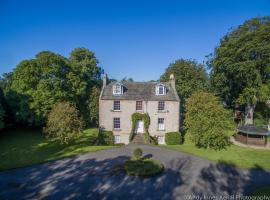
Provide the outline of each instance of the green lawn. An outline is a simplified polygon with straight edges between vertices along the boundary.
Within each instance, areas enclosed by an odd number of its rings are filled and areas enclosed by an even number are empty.
[[[85,130],[83,133],[73,144],[65,145],[61,145],[57,142],[50,140],[46,139],[40,130],[32,131],[34,130],[16,130],[10,131],[0,135],[0,170],[3,170],[20,167],[27,166],[34,164],[48,161],[83,153],[96,151],[116,147],[114,146],[92,146],[91,143],[94,136],[98,134],[98,129],[93,128]]]
[[[254,196],[270,196],[270,186],[262,188],[261,188],[255,191],[250,195]]]
[[[206,149],[201,149],[197,148],[194,144],[189,143],[185,143],[181,145],[168,145],[163,147],[167,148],[188,153],[204,158],[233,165],[244,168],[257,168],[270,169],[270,150],[260,150],[242,147],[237,146],[235,145],[231,145],[225,150],[218,151]]]

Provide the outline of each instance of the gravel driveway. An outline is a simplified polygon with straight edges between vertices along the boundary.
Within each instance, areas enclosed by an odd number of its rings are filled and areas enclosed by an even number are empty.
[[[205,197],[212,195],[240,195],[247,194],[258,187],[270,185],[270,172],[257,169],[247,170],[230,167],[221,163],[214,162],[183,153],[153,146],[133,145],[86,154],[38,165],[2,172],[0,174],[0,199],[102,199],[139,199],[143,200],[152,199],[192,199],[193,195],[205,195]],[[131,156],[134,148],[141,147],[144,152],[144,156],[152,157],[161,161],[165,166],[165,171],[160,175],[155,177],[149,178],[128,177],[125,173],[116,168]]]

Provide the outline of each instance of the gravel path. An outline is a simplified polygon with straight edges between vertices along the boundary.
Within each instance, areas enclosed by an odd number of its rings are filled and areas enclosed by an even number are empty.
[[[152,199],[192,199],[193,195],[204,195],[208,196],[213,195],[240,195],[247,194],[259,187],[270,185],[270,172],[257,169],[247,170],[230,167],[221,163],[214,162],[183,153],[153,146],[133,145],[86,154],[38,165],[2,172],[0,174],[0,199],[102,199],[139,199],[143,200]],[[124,172],[116,168],[131,156],[134,148],[141,147],[144,152],[144,156],[152,157],[161,161],[165,166],[165,172],[158,176],[149,178],[128,177]]]

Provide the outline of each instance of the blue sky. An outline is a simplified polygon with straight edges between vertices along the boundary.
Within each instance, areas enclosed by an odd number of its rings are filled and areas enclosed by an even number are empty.
[[[74,47],[85,47],[95,52],[100,65],[111,78],[121,79],[125,77],[131,77],[135,80],[141,81],[145,80],[158,79],[169,64],[179,58],[194,59],[201,63],[205,60],[205,56],[213,52],[214,48],[231,27],[235,27],[252,17],[270,15],[270,0],[239,0],[215,1],[206,0],[202,1],[196,0],[177,1],[139,0],[130,1],[126,0],[106,0],[86,1],[76,0],[72,1],[50,0],[26,0],[22,1],[0,0],[0,74],[11,71],[21,60],[33,58],[39,51],[48,50],[67,56]]]

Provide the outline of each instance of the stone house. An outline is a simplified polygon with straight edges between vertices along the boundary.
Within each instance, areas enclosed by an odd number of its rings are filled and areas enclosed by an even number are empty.
[[[120,81],[122,82],[115,81],[107,84],[107,77],[104,75],[103,82],[103,86],[99,100],[99,124],[100,128],[113,132],[115,143],[122,143],[129,144],[129,136],[132,129],[132,121],[131,117],[134,112],[143,113],[148,113],[150,120],[148,131],[151,136],[158,136],[158,144],[165,144],[165,133],[179,131],[179,127],[180,121],[179,117],[180,109],[180,101],[175,88],[175,79],[172,74],[169,82],[140,82]],[[144,132],[144,121],[139,119],[136,123],[134,133],[141,136]]]

